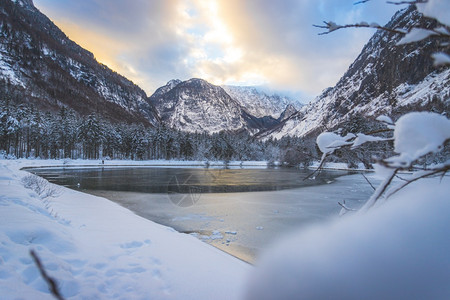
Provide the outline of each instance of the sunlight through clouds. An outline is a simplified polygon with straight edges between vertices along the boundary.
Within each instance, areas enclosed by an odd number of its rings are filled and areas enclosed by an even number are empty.
[[[36,6],[46,14],[72,39],[93,53],[98,60],[138,84],[150,95],[157,88],[172,79],[186,80],[193,77],[203,78],[215,84],[268,85],[274,88],[294,91],[309,95],[310,99],[325,88],[335,84],[358,54],[373,32],[365,30],[344,31],[325,37],[317,35],[318,31],[311,26],[325,20],[335,20],[341,23],[366,20],[386,23],[397,7],[383,5],[383,10],[377,10],[371,3],[355,6],[351,0],[339,1],[288,0],[281,1],[265,0],[242,1],[236,0],[127,0],[106,0],[86,1],[64,0],[34,0]]]

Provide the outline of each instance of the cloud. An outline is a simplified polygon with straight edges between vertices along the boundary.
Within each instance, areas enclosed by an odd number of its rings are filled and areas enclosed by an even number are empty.
[[[323,0],[287,0],[283,1],[261,0],[246,1],[232,0],[153,0],[99,0],[87,1],[65,0],[34,0],[36,6],[49,16],[71,38],[95,54],[97,59],[137,83],[150,94],[158,87],[173,78],[186,79],[199,76],[216,84],[268,84],[278,88],[305,92],[312,96],[317,95],[322,89],[335,84],[358,54],[374,31],[358,30],[349,30],[326,36],[317,36],[318,30],[311,26],[324,20],[333,20],[339,23],[359,22],[363,20],[385,22],[397,7],[386,5],[375,5],[369,2],[365,5],[352,5],[353,1],[342,1],[338,4]]]

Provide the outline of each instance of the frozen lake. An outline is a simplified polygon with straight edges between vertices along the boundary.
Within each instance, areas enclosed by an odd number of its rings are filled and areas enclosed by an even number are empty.
[[[210,244],[248,262],[253,262],[258,253],[282,235],[303,226],[307,226],[315,222],[322,222],[338,216],[340,208],[336,202],[345,200],[349,207],[360,207],[373,191],[360,174],[352,174],[342,171],[324,171],[314,179],[304,180],[309,171],[294,169],[222,169],[188,168],[134,167],[97,167],[95,168],[48,168],[34,169],[30,171],[47,179],[52,182],[88,193],[104,197],[116,202],[143,217],[164,225],[172,227],[178,231],[193,235]]]

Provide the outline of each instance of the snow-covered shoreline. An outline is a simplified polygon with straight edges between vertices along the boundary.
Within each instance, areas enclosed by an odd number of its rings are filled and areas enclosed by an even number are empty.
[[[63,296],[69,299],[229,299],[241,298],[248,273],[253,267],[191,236],[179,233],[170,228],[151,222],[108,200],[61,187],[57,197],[42,199],[33,191],[24,187],[20,179],[29,174],[21,168],[28,167],[81,165],[98,166],[102,161],[12,160],[0,160],[0,215],[0,293],[7,299],[22,297],[26,299],[52,299],[46,284],[41,277],[29,254],[30,249],[34,249],[41,258],[46,269],[59,283]],[[105,161],[103,165],[133,165],[132,161]]]
[[[212,167],[216,166],[221,167],[225,166],[230,167],[268,167],[268,161],[227,161],[229,162],[221,161],[194,161],[172,160],[144,160],[140,161],[134,160],[103,160],[99,159],[95,160],[75,159],[76,160],[68,159],[18,159],[16,160],[1,160],[6,162],[11,161],[15,161],[24,168],[37,167],[98,167],[107,166],[112,167],[116,166],[124,167],[131,166],[136,167],[140,166],[145,167]]]
[[[13,160],[0,160],[0,295],[6,299],[53,299],[28,252],[32,249],[37,252],[49,274],[57,280],[65,299],[297,299],[298,295],[315,296],[345,295],[346,299],[397,299],[406,293],[409,299],[445,299],[450,293],[446,284],[449,273],[449,177],[425,179],[410,185],[384,204],[369,211],[303,229],[266,251],[258,261],[255,268],[189,235],[179,233],[169,228],[140,217],[119,205],[106,199],[64,188],[55,198],[42,199],[33,191],[24,187],[21,179],[29,174],[23,167],[54,166],[102,166],[101,161]],[[104,166],[129,166],[131,161],[105,161]]]

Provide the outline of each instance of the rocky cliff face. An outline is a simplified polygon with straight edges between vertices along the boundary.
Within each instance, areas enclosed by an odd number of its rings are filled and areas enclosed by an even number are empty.
[[[450,97],[450,72],[448,67],[434,68],[431,56],[437,49],[438,41],[432,38],[416,43],[404,45],[396,45],[402,36],[386,31],[378,31],[365,46],[359,56],[340,80],[335,87],[326,89],[323,93],[312,102],[302,108],[299,112],[286,120],[281,126],[266,133],[265,136],[280,137],[288,135],[304,136],[314,134],[327,129],[331,129],[357,118],[373,119],[382,114],[389,115],[395,119],[398,115],[407,111],[418,110],[431,110],[449,113]],[[437,25],[434,21],[422,18],[413,6],[398,12],[387,25],[388,28],[407,29],[414,25],[420,25],[431,29]]]
[[[158,122],[155,110],[147,100],[145,92],[130,81],[96,61],[93,54],[73,42],[44,15],[35,8],[31,0],[1,0],[0,8],[0,96],[8,98],[16,102],[30,103],[41,109],[57,111],[61,106],[70,107],[82,115],[96,113],[111,121],[120,121],[137,122],[154,125]]]

